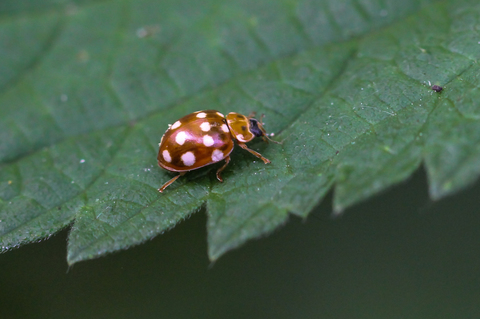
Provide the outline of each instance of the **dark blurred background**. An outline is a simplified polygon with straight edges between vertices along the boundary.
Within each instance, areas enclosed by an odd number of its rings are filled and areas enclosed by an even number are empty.
[[[0,318],[273,318],[480,318],[480,196],[480,183],[454,196],[434,203],[428,197],[425,173],[420,169],[410,180],[348,210],[341,217],[331,218],[331,194],[304,220],[292,217],[286,225],[268,237],[252,241],[239,249],[226,254],[213,265],[207,259],[205,212],[197,213],[171,231],[142,245],[95,260],[79,263],[70,268],[66,263],[67,229],[41,243],[27,245],[16,250],[0,255]]]

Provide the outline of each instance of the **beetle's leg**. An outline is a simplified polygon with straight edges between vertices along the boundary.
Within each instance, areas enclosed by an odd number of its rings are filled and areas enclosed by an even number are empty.
[[[181,173],[173,178],[167,182],[160,188],[157,190],[162,193],[165,189],[167,187],[170,185],[176,180],[180,177],[184,175],[187,172],[181,172]]]
[[[255,117],[256,113],[254,110],[253,112],[252,112],[249,114],[248,119],[253,118]]]
[[[242,148],[248,151],[255,156],[259,158],[266,164],[271,163],[271,161],[264,157],[259,153],[255,151],[248,148],[245,143],[238,142],[238,145]]]
[[[223,180],[220,174],[226,167],[230,161],[230,156],[227,156],[225,159],[225,163],[222,167],[217,170],[216,175],[217,179],[221,182],[223,182]]]

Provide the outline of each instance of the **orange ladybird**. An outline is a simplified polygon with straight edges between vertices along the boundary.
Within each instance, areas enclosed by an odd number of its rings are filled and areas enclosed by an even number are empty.
[[[187,172],[224,160],[225,164],[217,170],[216,176],[219,181],[224,182],[220,174],[230,162],[230,154],[234,147],[234,140],[241,147],[262,160],[267,165],[270,161],[257,152],[248,148],[245,143],[250,141],[257,137],[261,137],[268,143],[269,138],[261,122],[254,118],[254,113],[248,116],[232,112],[225,117],[222,113],[214,110],[207,110],[192,113],[181,118],[168,128],[161,140],[157,157],[159,166],[169,171],[180,173],[162,186],[158,191],[161,192],[178,178]]]

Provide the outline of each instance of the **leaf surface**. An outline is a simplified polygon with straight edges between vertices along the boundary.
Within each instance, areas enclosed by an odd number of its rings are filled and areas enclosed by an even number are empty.
[[[479,75],[480,37],[480,5],[475,1],[325,1],[187,1],[6,1],[0,4],[0,210],[0,239],[2,250],[45,238],[73,222],[68,245],[68,260],[70,264],[136,245],[169,229],[205,205],[208,213],[208,253],[211,260],[255,237],[265,235],[287,221],[289,213],[305,217],[330,188],[334,187],[334,210],[338,212],[408,177],[423,162],[427,168],[431,198],[441,198],[471,184],[480,174]],[[160,195],[156,190],[173,175],[157,167],[155,159],[159,141],[168,124],[189,113],[204,109],[216,109],[222,112],[264,113],[267,131],[274,132],[283,145],[254,142],[249,145],[273,162],[268,166],[241,149],[233,151],[232,162],[223,173],[225,183],[215,181],[216,165],[188,173]],[[445,88],[440,94],[430,90],[433,83]]]

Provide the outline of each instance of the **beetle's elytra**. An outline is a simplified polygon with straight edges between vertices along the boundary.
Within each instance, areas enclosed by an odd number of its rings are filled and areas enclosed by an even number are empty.
[[[234,141],[241,147],[262,160],[267,165],[270,161],[257,152],[248,148],[245,144],[257,137],[261,137],[268,143],[269,138],[261,122],[254,118],[254,113],[248,116],[232,112],[225,117],[222,113],[214,110],[207,110],[192,113],[181,118],[167,129],[159,144],[158,165],[167,170],[180,173],[162,186],[158,192],[162,192],[179,177],[190,171],[224,160],[225,164],[217,170],[216,176],[219,181],[224,182],[220,174],[230,162],[230,154],[234,147]],[[271,142],[280,143],[275,141]]]

